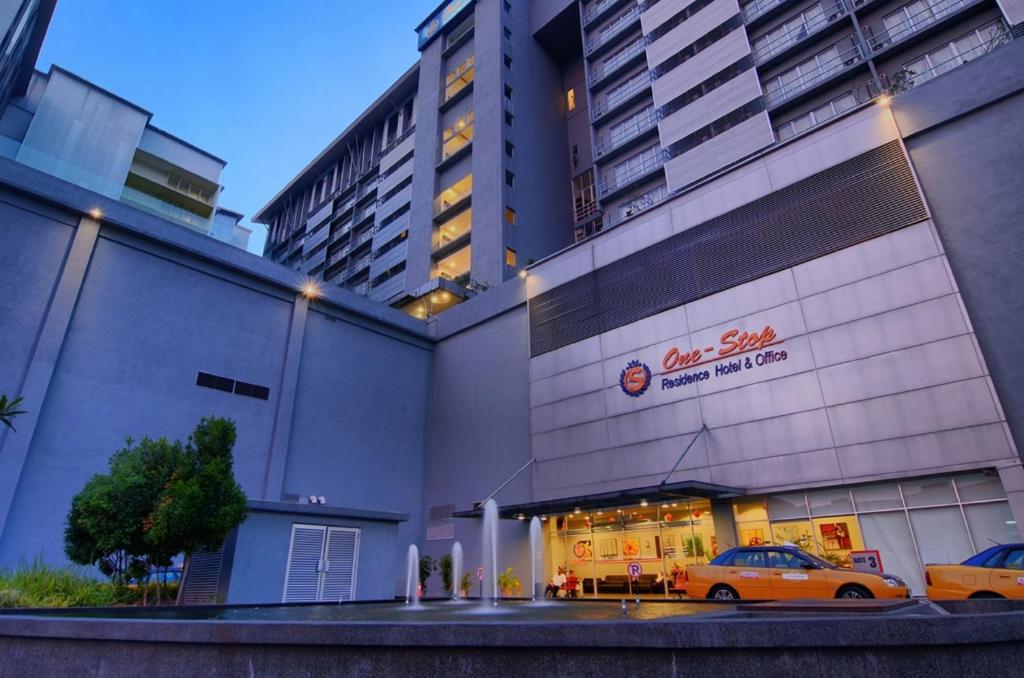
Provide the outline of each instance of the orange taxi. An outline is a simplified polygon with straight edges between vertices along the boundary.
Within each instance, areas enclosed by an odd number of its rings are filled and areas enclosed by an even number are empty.
[[[827,561],[791,546],[733,547],[705,565],[687,567],[687,591],[690,598],[704,598],[722,600],[745,599],[767,600],[844,598],[849,599],[882,598],[909,598],[909,589],[903,580],[893,575],[865,573],[839,567]]]
[[[934,600],[947,600],[973,598],[1005,598],[1024,599],[1024,544],[1008,544],[991,547],[958,564],[941,565],[929,564],[925,567],[927,598]]]

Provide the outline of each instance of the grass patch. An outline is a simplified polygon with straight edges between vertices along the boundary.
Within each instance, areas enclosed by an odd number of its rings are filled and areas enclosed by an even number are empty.
[[[131,587],[118,585],[92,578],[84,570],[74,567],[52,567],[37,561],[29,566],[25,566],[13,571],[0,571],[0,608],[85,607],[103,607],[115,605],[138,605],[142,599],[144,587]],[[163,598],[173,603],[177,590],[177,584],[171,584],[164,589]],[[149,584],[149,601],[155,601],[155,584]]]

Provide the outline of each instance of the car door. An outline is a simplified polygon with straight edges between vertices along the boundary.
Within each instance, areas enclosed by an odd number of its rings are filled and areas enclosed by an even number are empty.
[[[1024,598],[1024,548],[1013,548],[1008,551],[1003,559],[997,565],[990,570],[989,579],[989,589],[1007,598]]]
[[[768,572],[764,552],[760,550],[745,550],[737,553],[730,566],[724,567],[725,573],[724,582],[734,587],[742,599],[767,600],[771,598],[771,592]]]
[[[810,559],[806,559],[791,551],[771,549],[766,552],[772,598],[778,599],[825,598],[832,598],[825,571],[817,567]]]

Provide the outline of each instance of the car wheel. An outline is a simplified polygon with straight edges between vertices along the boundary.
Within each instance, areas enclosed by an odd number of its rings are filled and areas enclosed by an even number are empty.
[[[970,599],[1000,599],[1004,596],[994,592],[982,591],[980,592],[976,592],[969,596]]]
[[[860,586],[853,585],[844,587],[837,591],[836,598],[843,599],[869,599],[874,598],[870,591]]]
[[[740,595],[731,587],[723,585],[715,585],[709,592],[707,596],[708,599],[717,600],[738,600]]]

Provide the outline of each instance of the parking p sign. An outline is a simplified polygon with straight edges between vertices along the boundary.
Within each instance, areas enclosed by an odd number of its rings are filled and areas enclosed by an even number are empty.
[[[884,571],[879,550],[864,550],[862,551],[852,551],[850,554],[853,569],[857,571],[879,574]]]
[[[637,562],[633,562],[628,565],[627,570],[630,576],[634,578],[638,578],[642,573],[643,569],[641,564]]]

